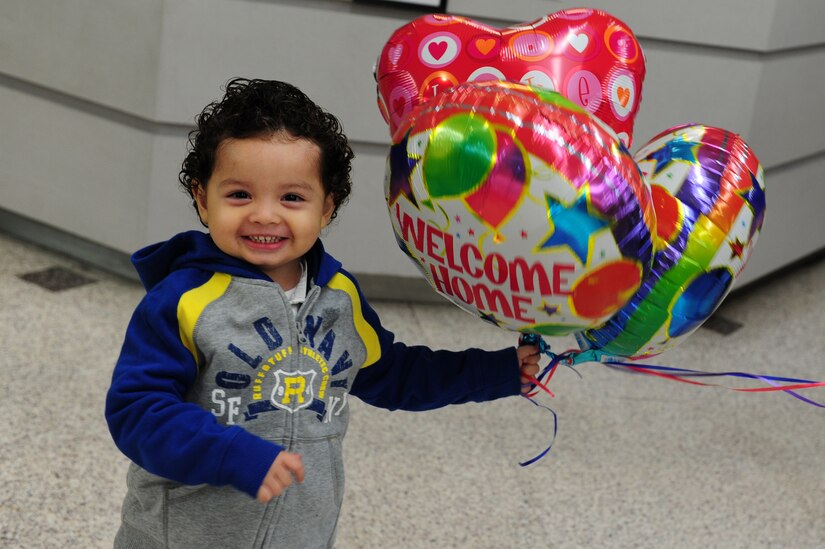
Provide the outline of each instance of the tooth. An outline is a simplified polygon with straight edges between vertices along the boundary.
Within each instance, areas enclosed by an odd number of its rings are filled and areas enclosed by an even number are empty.
[[[251,236],[250,239],[256,242],[263,243],[274,243],[279,241],[283,238],[280,237],[264,236]]]

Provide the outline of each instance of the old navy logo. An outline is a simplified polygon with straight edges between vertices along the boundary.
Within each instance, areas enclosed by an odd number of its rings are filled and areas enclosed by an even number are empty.
[[[297,347],[290,346],[271,319],[265,316],[256,320],[250,326],[259,337],[265,348],[254,344],[244,349],[232,342],[228,343],[227,350],[250,368],[244,372],[237,371],[222,371],[217,373],[215,381],[220,388],[213,391],[213,413],[220,417],[226,416],[231,424],[241,412],[245,422],[257,419],[261,414],[281,410],[292,413],[305,409],[316,414],[319,421],[329,422],[333,415],[339,415],[346,405],[346,396],[330,396],[327,391],[332,387],[346,391],[349,383],[346,378],[336,380],[331,378],[355,366],[346,348],[332,363],[336,339],[335,331],[324,326],[324,317],[308,314],[299,330],[305,344]],[[306,363],[307,359],[315,364],[317,369]],[[296,363],[296,355],[302,363]]]
[[[331,330],[326,331],[321,341],[316,342],[316,337],[323,323],[323,318],[319,316],[315,317],[308,314],[305,320],[305,325],[302,332],[303,336],[307,339],[309,347],[314,348],[328,361],[332,354],[335,341],[335,332]],[[274,324],[272,320],[267,317],[263,317],[253,322],[254,329],[269,351],[276,351],[284,345],[284,339]],[[235,344],[230,342],[226,348],[253,369],[258,369],[265,358],[259,354],[251,355]]]
[[[314,401],[314,382],[316,375],[316,371],[296,371],[286,372],[282,370],[273,372],[275,379],[275,384],[272,391],[270,402],[276,407],[287,411],[293,413],[298,410],[308,407]]]

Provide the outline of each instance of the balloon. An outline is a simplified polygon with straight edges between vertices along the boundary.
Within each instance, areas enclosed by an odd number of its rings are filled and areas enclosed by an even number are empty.
[[[606,123],[628,147],[631,143],[634,120],[639,107],[645,70],[645,59],[636,37],[623,22],[602,11],[590,9],[569,9],[554,13],[536,21],[500,29],[463,17],[447,15],[425,15],[397,29],[384,46],[377,63],[375,73],[378,86],[378,105],[392,135],[415,107],[442,91],[465,82],[498,80],[515,82],[559,92]]]
[[[666,130],[644,145],[634,157],[650,185],[654,204],[658,241],[652,269],[637,292],[628,303],[602,326],[576,335],[581,348],[598,350],[610,357],[644,358],[658,354],[677,344],[694,331],[713,313],[731,289],[734,281],[744,268],[756,243],[765,216],[765,191],[763,170],[756,156],[740,136],[719,128],[700,125],[683,125]]]
[[[655,220],[650,193],[628,150],[592,115],[557,93],[501,81],[461,84],[416,107],[396,132],[388,157],[385,195],[397,242],[438,293],[469,312],[506,329],[549,335],[567,334],[602,325],[634,295],[652,266]]]

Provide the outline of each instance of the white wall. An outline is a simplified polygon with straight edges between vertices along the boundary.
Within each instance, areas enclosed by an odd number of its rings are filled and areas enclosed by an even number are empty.
[[[291,81],[340,117],[357,153],[353,198],[324,240],[354,273],[405,278],[416,288],[421,276],[396,248],[383,199],[384,156],[390,137],[376,106],[372,67],[388,35],[420,13],[355,5],[347,0],[71,0],[4,0],[0,5],[0,201],[0,227],[14,227],[7,219],[23,217],[123,254],[178,231],[199,226],[187,200],[177,188],[177,176],[191,122],[205,104],[221,95],[221,85],[234,75]],[[693,0],[689,5],[675,0],[645,0],[572,2],[540,0],[448,0],[448,11],[501,25],[534,20],[547,13],[582,4],[605,9],[624,20],[639,37],[647,58],[647,73],[635,133],[635,147],[669,126],[696,121],[739,132],[758,154],[767,172],[768,212],[763,232],[740,286],[825,247],[825,228],[819,214],[825,204],[822,168],[825,163],[825,116],[821,96],[825,75],[825,2],[814,0]]]

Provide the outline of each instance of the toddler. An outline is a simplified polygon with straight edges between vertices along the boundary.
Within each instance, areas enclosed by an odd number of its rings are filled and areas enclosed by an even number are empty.
[[[352,153],[338,120],[293,86],[277,81],[235,79],[228,83],[224,97],[199,114],[179,177],[209,234],[191,230],[136,252],[132,259],[147,292],[130,321],[106,401],[106,418],[116,445],[131,461],[116,548],[184,547],[274,547],[297,548],[332,547],[344,489],[342,440],[348,426],[350,395],[383,409],[426,410],[469,401],[485,401],[521,393],[526,380],[538,372],[538,348],[531,346],[498,350],[437,351],[396,341],[364,298],[355,278],[324,250],[319,236],[349,196]]]

